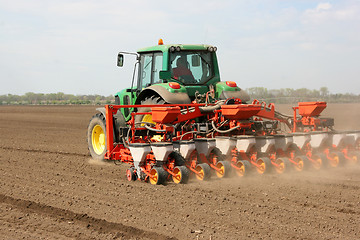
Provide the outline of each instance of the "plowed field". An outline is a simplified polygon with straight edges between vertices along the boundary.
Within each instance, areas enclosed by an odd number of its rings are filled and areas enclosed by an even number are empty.
[[[128,182],[125,177],[126,165],[116,165],[112,163],[99,163],[92,161],[88,153],[86,139],[86,132],[88,121],[95,112],[95,106],[0,106],[0,239],[243,239],[247,238],[258,239],[360,239],[360,165],[281,175],[273,174],[262,176],[255,175],[245,179],[238,178],[218,179],[214,176],[210,181],[202,182],[191,179],[188,185],[171,184],[155,186],[142,182]],[[335,125],[337,129],[360,129],[360,104],[329,104],[323,115],[335,117]],[[280,105],[278,109],[290,111],[289,106]]]

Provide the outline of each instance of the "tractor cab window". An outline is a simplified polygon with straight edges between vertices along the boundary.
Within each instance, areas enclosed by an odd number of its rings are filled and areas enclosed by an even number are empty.
[[[140,57],[139,77],[138,88],[140,90],[149,86],[153,84],[154,83],[159,82],[159,73],[162,69],[162,60],[163,58],[162,53],[158,52],[160,53],[150,53],[142,54]]]
[[[173,78],[178,80],[182,82],[186,85],[198,84],[202,84],[206,82],[212,78],[214,74],[213,70],[213,66],[212,62],[211,53],[206,51],[183,51],[179,52],[174,52],[170,54],[170,68]]]

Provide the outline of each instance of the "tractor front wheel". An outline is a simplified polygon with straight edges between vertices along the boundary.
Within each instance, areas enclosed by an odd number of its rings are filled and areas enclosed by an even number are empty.
[[[93,116],[89,123],[87,132],[87,136],[88,148],[91,155],[93,159],[101,161],[105,161],[104,157],[106,152],[106,123],[105,118],[102,113],[97,113],[97,114]]]

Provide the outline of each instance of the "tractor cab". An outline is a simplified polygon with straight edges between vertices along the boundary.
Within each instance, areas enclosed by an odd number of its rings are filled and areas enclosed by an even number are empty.
[[[221,82],[216,54],[217,48],[210,45],[194,45],[174,44],[164,45],[160,40],[158,45],[141,49],[134,53],[137,57],[137,61],[135,66],[133,80],[130,88],[124,90],[115,94],[115,104],[121,105],[140,104],[147,99],[161,99],[157,101],[173,104],[185,104],[190,103],[196,99],[200,99],[204,96],[211,90],[214,90],[215,98],[245,97],[247,101],[248,95],[242,90],[236,86],[235,82]],[[118,66],[123,66],[124,62],[124,54],[129,54],[121,51],[118,55]],[[123,114],[127,120],[130,116],[132,109],[128,110],[123,109]]]
[[[183,86],[187,89],[194,84],[198,91],[200,86],[205,85],[208,87],[209,84],[220,81],[218,67],[215,52],[218,48],[207,45],[185,45],[179,44],[177,45],[159,45],[138,50],[137,83],[131,88],[136,88],[139,92],[148,87],[154,84],[170,82],[176,82]],[[122,67],[123,61],[123,53],[119,53],[118,62]]]
[[[169,63],[168,70],[171,74],[171,78],[177,81],[186,86],[189,85],[203,85],[208,81],[215,77],[214,71],[214,66],[212,57],[212,53],[208,51],[178,51],[174,52],[170,52],[169,57]]]

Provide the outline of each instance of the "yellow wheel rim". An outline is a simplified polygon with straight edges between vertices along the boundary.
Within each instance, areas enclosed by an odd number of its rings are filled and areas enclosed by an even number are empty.
[[[263,174],[264,173],[266,168],[265,163],[264,161],[260,160],[259,162],[258,160],[258,165],[257,169],[258,173]]]
[[[216,174],[218,178],[220,178],[224,177],[225,173],[225,166],[221,163],[219,162],[216,166],[219,170],[216,171]]]
[[[335,154],[334,155],[332,159],[331,158],[330,165],[333,167],[337,167],[339,163],[339,156]]]
[[[235,165],[238,167],[236,170],[237,175],[241,177],[245,175],[245,167],[243,163],[239,162]]]
[[[105,133],[103,129],[100,125],[95,125],[92,131],[92,144],[94,152],[98,155],[100,155],[104,152],[105,148]]]
[[[158,181],[158,172],[154,169],[153,168],[150,172],[151,176],[150,178],[150,182],[152,185],[156,185]]]
[[[281,160],[280,160],[277,167],[276,166],[276,171],[281,174],[282,173],[283,173],[285,169],[285,165],[283,161]]]
[[[174,184],[175,183],[177,184],[181,182],[182,176],[181,171],[177,168],[175,168],[173,173],[176,175],[174,176],[173,177]]]
[[[296,159],[297,164],[295,165],[295,169],[298,171],[302,171],[304,167],[304,161],[302,159],[298,158],[299,159]]]
[[[204,171],[202,167],[201,166],[197,166],[195,170],[197,171],[196,177],[197,179],[202,181],[203,179],[204,181]]]

